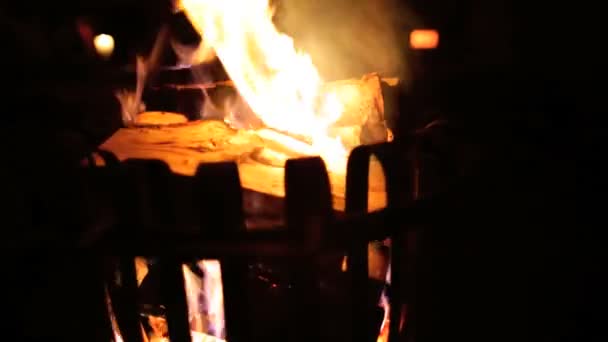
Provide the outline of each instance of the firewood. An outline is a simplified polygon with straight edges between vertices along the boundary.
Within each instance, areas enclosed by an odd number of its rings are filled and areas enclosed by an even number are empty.
[[[290,157],[292,158],[306,156],[314,153],[312,150],[312,144],[304,138],[300,138],[296,136],[283,133],[275,130],[263,128],[255,131],[255,134],[262,139],[264,146],[281,154],[289,158]]]
[[[335,96],[343,105],[342,117],[330,127],[330,133],[339,137],[347,147],[352,148],[361,144],[377,143],[387,140],[388,132],[385,121],[383,89],[382,85],[385,83],[391,86],[396,86],[398,79],[390,78],[382,78],[376,73],[370,73],[359,79],[351,79],[328,82],[321,87],[321,97],[328,96]],[[234,83],[230,80],[210,83],[179,85],[166,85],[160,88],[154,88],[157,90],[165,88],[178,90],[201,89],[209,90],[227,87],[234,87]]]
[[[345,112],[337,124],[340,126],[346,126],[356,124],[363,124],[369,116],[373,121],[380,120],[384,120],[384,105],[382,95],[381,83],[386,83],[392,86],[396,84],[396,79],[388,78],[382,78],[376,73],[371,73],[363,76],[361,79],[353,79],[334,81],[325,83],[321,88],[321,95],[335,94],[342,103],[346,105],[344,109]],[[170,84],[153,88],[158,89],[166,88],[179,90],[194,89],[211,89],[221,87],[235,87],[234,83],[230,80],[207,83],[198,83],[180,85],[176,84]]]
[[[150,126],[173,125],[182,124],[188,121],[184,115],[176,113],[162,112],[143,112],[145,113],[138,114],[135,120],[134,124],[137,126]]]
[[[100,147],[112,152],[121,160],[130,158],[157,159],[165,161],[174,173],[190,176],[194,174],[199,163],[233,161],[237,163],[243,188],[251,191],[269,195],[274,198],[284,198],[284,161],[289,158],[296,158],[309,153],[306,138],[287,135],[283,132],[264,129],[256,131],[233,129],[221,120],[205,120],[169,125],[158,124],[153,126],[125,128],[118,131]],[[343,115],[330,129],[330,134],[340,137],[347,148],[352,148],[363,143],[385,142],[390,134],[385,123],[382,84],[389,82],[374,73],[357,79],[329,82],[323,86],[322,92],[337,96],[344,105]],[[384,178],[379,162],[372,161],[370,171],[369,210],[375,210],[385,206]],[[329,176],[332,187],[333,205],[336,210],[344,210],[345,174],[329,172]],[[181,89],[190,87],[209,88],[232,85],[230,81],[204,85],[169,86]],[[160,114],[146,114],[144,122],[158,122],[156,118],[165,118]],[[292,139],[295,147],[280,143],[284,139]],[[268,135],[269,131],[278,137],[284,135],[279,141]]]
[[[132,158],[164,160],[174,172],[182,175],[193,176],[199,163],[230,161],[237,162],[243,188],[278,197],[284,197],[284,168],[271,165],[267,165],[250,157],[254,151],[266,147],[263,139],[251,132],[242,130],[234,130],[221,121],[204,120],[177,126],[147,128],[122,128],[99,147],[115,154],[121,160]],[[381,167],[374,161],[370,170],[370,210],[379,209],[385,205],[384,182]],[[335,174],[330,172],[329,175],[332,186],[333,202],[335,210],[344,210],[345,174]]]
[[[360,79],[355,79],[343,80],[326,83],[323,87],[323,93],[336,95],[344,107],[342,115],[338,121],[333,124],[337,127],[357,126],[361,127],[369,121],[374,122],[384,121],[384,106],[381,85],[381,79],[378,74],[373,73],[364,76]]]

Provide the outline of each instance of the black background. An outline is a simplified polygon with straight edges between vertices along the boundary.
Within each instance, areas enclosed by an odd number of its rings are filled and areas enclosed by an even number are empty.
[[[459,177],[451,194],[454,204],[446,217],[437,218],[439,228],[426,241],[424,262],[429,272],[421,281],[421,301],[426,309],[419,330],[419,341],[461,340],[490,341],[605,341],[605,288],[603,256],[604,243],[601,237],[604,186],[601,142],[605,125],[602,22],[603,12],[584,2],[448,0],[417,0],[407,2],[425,25],[441,31],[440,48],[421,57],[422,72],[412,93],[423,106],[439,112],[451,122],[446,149],[452,156],[462,153],[467,172]],[[119,109],[103,73],[130,60],[136,51],[149,49],[161,21],[168,16],[166,1],[107,1],[85,2],[66,1],[2,4],[2,48],[3,88],[2,141],[5,202],[11,203],[23,193],[49,183],[70,189],[69,168],[50,157],[60,155],[67,166],[113,133],[120,125]],[[87,16],[100,31],[114,34],[118,44],[114,62],[109,64],[74,56],[80,48],[76,34],[68,29],[76,16]],[[25,36],[12,34],[6,17],[18,22],[38,22],[38,30],[46,34],[66,28],[61,50],[50,49],[45,56],[28,51]],[[22,281],[35,272],[36,283],[28,282],[36,293],[45,283],[44,276],[60,273],[48,257],[31,257],[26,265],[16,258],[7,258],[7,279]],[[80,84],[84,90],[77,100],[58,99],[48,84]],[[9,204],[4,227],[7,241],[23,232]],[[12,315],[18,326],[29,319],[27,313]],[[15,244],[5,252],[15,255],[26,253]],[[55,257],[61,265],[69,265],[71,258]],[[21,295],[28,296],[28,286],[18,285]]]

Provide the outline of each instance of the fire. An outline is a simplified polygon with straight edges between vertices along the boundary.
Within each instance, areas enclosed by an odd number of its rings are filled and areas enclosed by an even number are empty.
[[[191,328],[192,335],[204,335],[210,338],[215,337],[213,340],[222,341],[225,339],[225,321],[224,312],[223,289],[220,264],[218,260],[200,260],[197,265],[204,275],[201,280],[195,275],[184,265],[183,270],[186,290]]]
[[[381,295],[380,301],[379,305],[384,309],[384,315],[377,340],[377,342],[384,342],[388,341],[389,327],[390,319],[389,321],[390,313],[390,306],[389,301],[386,295],[385,290]]]
[[[342,170],[347,153],[345,148],[338,137],[331,137],[328,133],[329,127],[340,118],[344,107],[335,94],[320,92],[323,81],[309,55],[296,49],[292,38],[278,31],[272,21],[273,12],[268,0],[181,0],[178,6],[188,17],[192,24],[204,39],[199,49],[206,51],[212,49],[223,65],[239,92],[267,127],[309,138],[313,150],[324,159],[329,169]]]
[[[202,278],[194,273],[186,265],[182,265],[188,307],[192,342],[225,342],[225,324],[222,276],[219,260],[207,259],[202,259],[195,264],[203,274]],[[150,334],[145,332],[143,326],[141,326],[144,341],[155,342],[168,342],[167,334],[168,329],[165,317],[147,315],[148,323],[152,328]],[[113,342],[124,342],[116,320],[107,285],[105,291],[105,296],[108,313],[111,321],[113,333]],[[143,280],[147,276],[149,271],[147,262],[145,258],[137,257],[135,261],[137,283],[139,287]]]

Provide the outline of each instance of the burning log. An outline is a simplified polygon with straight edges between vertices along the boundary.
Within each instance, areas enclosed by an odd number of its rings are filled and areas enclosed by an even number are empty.
[[[382,92],[382,80],[378,74],[374,73],[363,76],[361,80],[347,80],[331,82],[324,86],[324,91],[336,94],[340,101],[344,106],[343,113],[341,117],[333,124],[331,128],[341,139],[346,146],[351,148],[363,144],[377,143],[387,141],[389,133],[386,123],[384,112],[384,100]]]
[[[239,185],[255,194],[266,194],[278,199],[285,208],[288,237],[302,238],[305,249],[316,246],[322,236],[317,223],[330,220],[328,181],[331,185],[333,208],[344,211],[345,173],[338,165],[346,164],[346,152],[361,144],[387,141],[389,135],[384,116],[384,102],[380,77],[376,74],[367,75],[360,79],[323,83],[309,56],[296,50],[291,39],[274,28],[269,10],[262,10],[266,1],[247,7],[252,2],[244,1],[240,4],[245,10],[235,12],[213,2],[181,2],[181,8],[205,42],[194,53],[174,43],[174,49],[183,52],[182,57],[193,57],[198,62],[205,60],[192,55],[212,48],[235,84],[231,89],[244,96],[240,102],[250,104],[249,112],[259,119],[256,126],[245,118],[247,110],[233,106],[226,112],[212,108],[217,119],[183,123],[179,117],[145,113],[138,125],[122,129],[100,147],[112,152],[121,160],[132,158],[162,160],[177,174],[195,177],[197,183],[182,182],[196,196],[201,188],[209,190],[195,202],[199,222],[207,225],[179,225],[180,215],[158,215],[167,227],[195,227],[211,238],[242,232],[242,212],[237,209],[241,202],[240,196],[226,196],[226,193],[247,196],[248,191],[239,192]],[[288,313],[293,312],[300,316],[298,324],[280,324],[280,320],[269,326],[273,329],[287,327],[288,332],[277,335],[294,339],[293,331],[299,334],[298,340],[319,340],[315,323],[312,329],[302,328],[306,319],[321,312],[317,294],[319,273],[327,273],[315,265],[325,258],[315,255],[311,264],[310,251],[300,252],[290,264],[301,270],[289,274],[286,284],[295,283],[288,298]],[[188,338],[175,333],[174,326],[187,330],[179,311],[185,312],[183,301],[172,298],[169,292],[180,293],[185,287],[175,280],[167,293],[163,290],[162,300],[167,303],[170,339]],[[147,207],[149,214],[157,208],[186,207],[168,199],[176,194],[168,188],[167,168],[162,164],[162,177],[148,178],[148,183],[163,184],[163,190],[156,191],[157,196],[141,191],[139,195],[155,197]],[[379,163],[371,162],[369,209],[378,209],[385,205],[384,177]],[[199,164],[219,161],[234,161],[238,168],[240,183],[232,176],[229,183],[218,181],[225,174],[235,175],[237,169],[231,164],[223,168],[198,168]],[[318,154],[325,160],[329,173],[329,181],[319,159],[309,159],[288,164],[288,191],[284,183],[286,171],[283,166],[285,159]],[[238,277],[226,282],[230,300],[238,301],[242,283]],[[210,90],[231,87],[225,83],[220,85],[196,85],[208,101]],[[181,279],[175,259],[163,265],[175,279]],[[238,273],[243,265],[226,259],[227,275]],[[264,197],[248,198],[241,201],[254,207],[269,199]],[[339,273],[339,260],[332,251],[332,272]],[[358,276],[361,263],[352,262],[351,271]],[[379,257],[371,262],[372,268],[382,269]],[[374,295],[369,297],[378,297],[384,281],[379,281]],[[269,289],[292,288],[272,282]],[[224,232],[216,232],[217,223],[229,228]],[[213,35],[209,31],[228,32],[232,34]],[[351,293],[365,295],[358,286]],[[374,277],[385,279],[380,272],[372,272]],[[342,282],[349,282],[351,277],[342,275]],[[231,126],[221,119],[239,122]],[[298,164],[307,166],[303,168],[292,167]],[[368,306],[376,308],[375,300]],[[345,286],[334,286],[337,291]]]
[[[254,132],[232,129],[222,121],[210,120],[203,120],[182,125],[163,127],[139,127],[120,130],[100,147],[101,149],[111,151],[121,160],[133,158],[144,159],[156,159],[165,161],[174,173],[193,177],[200,163],[231,161],[237,162],[243,188],[278,197],[284,197],[284,169],[258,161],[252,155],[261,149],[267,148],[267,142]],[[370,170],[370,209],[379,209],[385,206],[384,181],[380,165],[374,162]],[[343,210],[345,185],[344,175],[330,173],[335,210]],[[291,157],[298,153],[292,152]]]
[[[335,95],[344,106],[342,116],[330,128],[330,134],[339,137],[346,147],[352,148],[361,144],[367,144],[388,141],[391,134],[387,127],[384,111],[383,83],[393,88],[398,84],[398,80],[393,78],[382,78],[376,73],[370,73],[359,79],[352,79],[335,81],[324,84],[320,91],[321,95]],[[153,88],[157,95],[161,95],[165,91],[191,91],[197,89],[210,92],[222,88],[234,88],[233,82],[228,80],[210,83],[177,85],[171,84]],[[231,93],[238,93],[235,88]]]
[[[305,138],[266,128],[255,130],[236,130],[219,120],[205,120],[185,122],[184,117],[174,113],[153,112],[141,114],[135,127],[121,129],[102,145],[101,149],[111,151],[121,160],[133,158],[144,159],[157,159],[165,161],[175,173],[190,176],[194,174],[199,163],[230,161],[237,162],[243,188],[281,198],[284,197],[284,170],[282,166],[287,159],[315,153]],[[361,144],[386,141],[390,133],[386,127],[384,115],[384,102],[381,85],[382,79],[376,74],[369,74],[358,80],[346,80],[326,83],[323,88],[323,92],[335,94],[344,106],[343,115],[329,128],[343,143],[349,149]],[[381,168],[378,163],[373,162],[370,171],[370,210],[382,208],[385,204],[384,181]],[[330,172],[334,207],[338,210],[343,210],[344,206],[345,177],[343,173]],[[222,82],[221,86],[229,85],[229,82]]]

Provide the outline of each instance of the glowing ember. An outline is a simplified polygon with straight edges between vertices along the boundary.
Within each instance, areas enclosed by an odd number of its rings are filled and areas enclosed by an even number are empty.
[[[320,89],[323,83],[309,55],[296,50],[292,38],[277,31],[272,21],[272,11],[268,0],[182,0],[178,5],[185,13],[204,39],[199,49],[204,50],[213,49],[240,93],[245,99],[252,109],[267,126],[281,131],[309,137],[314,151],[324,159],[329,169],[340,170],[340,161],[346,158],[347,152],[338,138],[328,136],[328,128],[341,117],[343,106],[334,94],[321,94]]]

